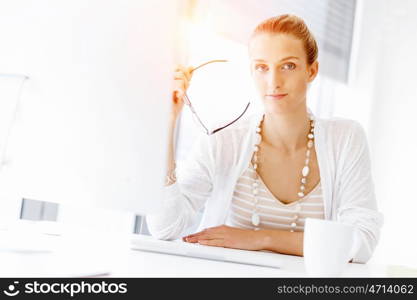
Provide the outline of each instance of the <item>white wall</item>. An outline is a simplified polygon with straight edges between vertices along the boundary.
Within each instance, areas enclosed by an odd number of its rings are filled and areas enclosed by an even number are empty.
[[[415,33],[417,8],[417,2],[409,0],[400,1],[386,0],[359,1],[359,21],[357,29],[357,41],[351,81],[344,97],[337,99],[335,114],[355,118],[362,122],[367,130],[371,150],[372,168],[379,207],[385,217],[380,243],[373,258],[375,262],[417,266],[417,239],[413,230],[417,227],[417,197],[414,191],[417,166],[416,150],[417,146],[416,135],[417,125],[415,115],[417,108],[417,89],[415,71],[417,67],[417,37]]]
[[[384,235],[381,240],[380,254],[381,260],[385,258],[403,264],[410,264],[417,267],[417,240],[414,229],[417,228],[417,196],[414,191],[417,166],[417,158],[416,154],[417,142],[415,138],[417,129],[416,117],[417,105],[417,89],[415,72],[417,68],[417,38],[415,30],[417,26],[417,21],[415,17],[417,13],[417,1],[399,1],[387,0],[384,20],[380,34],[382,38],[378,52],[379,58],[376,67],[375,85],[372,109],[371,127],[374,163],[375,167],[375,178],[382,211],[386,214]],[[375,1],[375,5],[381,5],[379,1]]]

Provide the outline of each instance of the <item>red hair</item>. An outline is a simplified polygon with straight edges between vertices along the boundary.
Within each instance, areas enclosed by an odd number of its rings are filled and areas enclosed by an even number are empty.
[[[251,38],[260,33],[279,33],[288,34],[292,35],[297,38],[303,42],[308,64],[311,65],[318,57],[318,47],[315,39],[313,35],[308,28],[304,21],[300,18],[294,15],[284,14],[264,20],[264,21],[257,25],[252,34]]]

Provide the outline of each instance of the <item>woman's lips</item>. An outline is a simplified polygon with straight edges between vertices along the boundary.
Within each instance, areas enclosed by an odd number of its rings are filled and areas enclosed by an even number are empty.
[[[275,100],[279,100],[283,98],[287,95],[289,94],[272,94],[270,95],[266,95],[267,98]]]

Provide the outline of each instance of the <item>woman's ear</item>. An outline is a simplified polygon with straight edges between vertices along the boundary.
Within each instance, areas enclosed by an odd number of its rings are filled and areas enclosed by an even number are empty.
[[[308,68],[308,81],[309,83],[313,81],[317,75],[318,74],[319,64],[317,60],[316,59]]]

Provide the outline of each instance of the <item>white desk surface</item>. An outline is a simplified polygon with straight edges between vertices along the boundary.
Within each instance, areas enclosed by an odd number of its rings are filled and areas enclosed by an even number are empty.
[[[209,260],[134,250],[129,250],[129,236],[120,237],[119,235],[104,234],[100,236],[93,234],[74,233],[58,236],[21,232],[7,232],[3,230],[0,234],[0,277],[91,277],[95,276],[104,277],[306,277],[303,258],[277,254],[284,262],[284,266],[280,269]],[[354,264],[350,263],[341,277],[380,277],[395,276],[395,273],[390,272],[390,266],[367,264]]]

